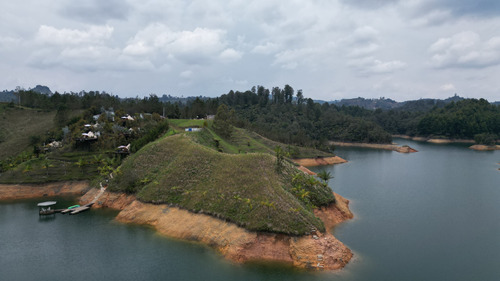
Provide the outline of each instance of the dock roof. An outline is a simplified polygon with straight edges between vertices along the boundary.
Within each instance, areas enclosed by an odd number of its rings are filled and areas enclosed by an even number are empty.
[[[42,207],[46,207],[54,205],[58,202],[55,201],[48,201],[39,203],[38,204],[37,206]]]

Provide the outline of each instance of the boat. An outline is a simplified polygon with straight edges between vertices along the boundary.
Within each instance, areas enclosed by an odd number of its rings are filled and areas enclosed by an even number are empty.
[[[45,202],[42,202],[37,204],[37,205],[39,208],[39,215],[50,215],[55,214],[55,209],[51,208],[58,202],[54,201],[49,201]]]
[[[80,207],[80,205],[74,205],[67,208],[68,209],[72,209]]]

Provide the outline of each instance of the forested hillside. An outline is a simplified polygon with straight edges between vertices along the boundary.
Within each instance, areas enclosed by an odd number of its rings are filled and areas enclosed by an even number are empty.
[[[162,99],[153,94],[143,98],[123,98],[99,91],[44,94],[33,90],[16,92],[16,100],[21,106],[48,111],[56,111],[55,121],[59,126],[69,121],[69,113],[78,110],[87,110],[88,114],[100,114],[107,111],[116,111],[118,115],[145,113],[161,115],[170,119],[187,118],[199,119],[215,115],[219,106],[224,103],[229,109],[228,122],[234,126],[249,129],[275,141],[302,146],[307,146],[327,150],[331,148],[327,142],[331,140],[352,142],[391,143],[391,135],[400,134],[415,136],[476,139],[483,143],[485,138],[491,140],[497,138],[500,133],[499,127],[499,105],[490,104],[485,100],[464,99],[456,95],[444,100],[424,99],[397,103],[397,107],[389,109],[367,109],[362,106],[368,104],[376,105],[382,103],[395,104],[391,99],[368,100],[360,98],[352,100],[360,103],[361,106],[339,106],[331,103],[317,103],[310,98],[306,98],[302,90],[295,91],[291,86],[286,85],[282,88],[276,87],[269,89],[262,86],[258,86],[244,92],[232,91],[215,98],[199,97],[177,98],[163,95]]]
[[[237,126],[249,128],[270,138],[281,142],[319,147],[325,147],[328,140],[333,140],[353,142],[386,143],[391,143],[391,135],[385,131],[379,126],[370,120],[348,115],[339,110],[337,106],[326,103],[320,104],[309,98],[305,98],[301,90],[296,93],[291,86],[287,85],[282,89],[273,86],[272,91],[261,86],[245,92],[237,92],[231,91],[219,98],[220,103],[226,104],[233,108],[236,117],[234,122]]]

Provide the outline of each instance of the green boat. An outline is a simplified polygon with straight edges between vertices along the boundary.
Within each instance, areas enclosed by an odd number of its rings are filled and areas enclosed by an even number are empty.
[[[67,208],[68,209],[72,209],[80,207],[80,205],[74,205]]]

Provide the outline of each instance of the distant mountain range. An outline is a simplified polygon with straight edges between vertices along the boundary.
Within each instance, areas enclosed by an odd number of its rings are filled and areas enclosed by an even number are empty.
[[[421,111],[430,109],[435,106],[441,107],[453,101],[454,102],[466,99],[455,94],[455,95],[446,99],[425,99],[413,100],[401,102],[397,102],[389,98],[368,99],[360,97],[356,98],[336,100],[335,101],[313,100],[316,102],[321,104],[325,103],[334,104],[337,106],[357,106],[371,110],[380,109],[386,110],[395,109],[414,111]],[[179,102],[184,104],[197,98],[204,100],[209,99],[209,97],[200,96],[178,97],[167,95],[163,95],[158,99],[162,102],[169,102],[174,103]],[[16,101],[15,90],[5,90],[0,93],[0,102],[7,102]],[[37,85],[30,90],[50,96],[53,94],[49,87],[40,85]],[[500,105],[500,101],[491,102],[489,103],[496,105]]]

